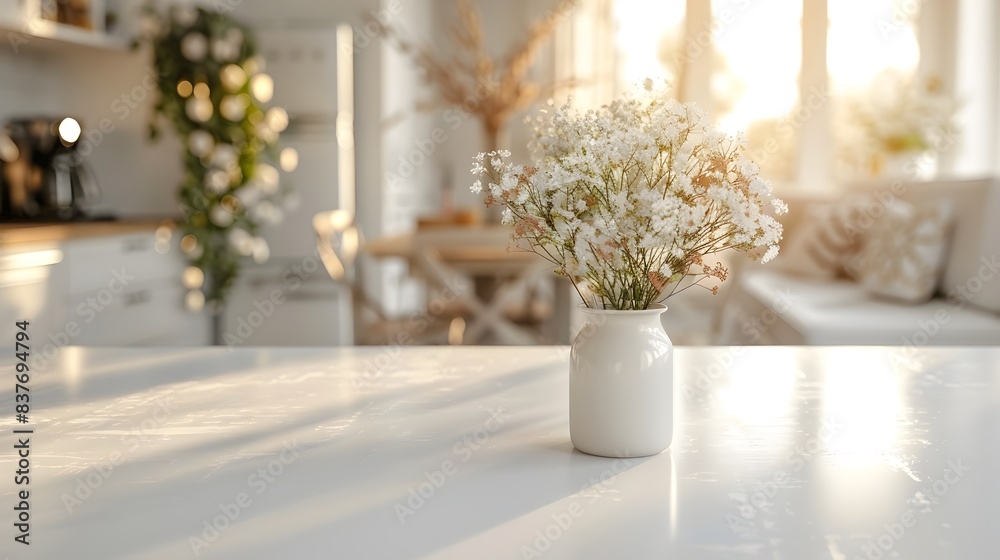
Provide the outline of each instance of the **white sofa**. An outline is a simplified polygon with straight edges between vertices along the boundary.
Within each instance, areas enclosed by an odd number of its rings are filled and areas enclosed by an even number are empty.
[[[792,275],[768,264],[748,266],[736,272],[735,283],[723,307],[716,343],[724,344],[825,345],[887,345],[910,346],[943,345],[1000,345],[1000,183],[999,179],[980,179],[915,183],[895,182],[871,183],[853,186],[850,190],[876,192],[891,204],[892,197],[917,202],[948,200],[956,218],[949,244],[947,260],[937,295],[925,304],[905,305],[869,294],[858,284],[848,279],[827,280]],[[800,218],[807,201],[791,201],[785,238],[795,235],[796,213]]]

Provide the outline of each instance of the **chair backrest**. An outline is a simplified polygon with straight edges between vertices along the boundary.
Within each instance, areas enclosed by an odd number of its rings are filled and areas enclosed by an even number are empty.
[[[353,217],[342,209],[317,213],[314,217],[313,224],[317,239],[317,250],[324,266],[330,277],[337,283],[346,287],[350,292],[354,344],[367,344],[365,319],[367,314],[374,314],[376,321],[387,321],[386,314],[380,305],[367,296],[357,263],[357,259],[364,242],[364,237],[359,227],[353,225]]]
[[[328,274],[336,281],[349,283],[353,280],[354,266],[354,261],[357,257],[363,241],[360,228],[352,224],[352,217],[341,209],[327,212],[320,212],[313,217],[313,228],[316,232],[316,248]]]

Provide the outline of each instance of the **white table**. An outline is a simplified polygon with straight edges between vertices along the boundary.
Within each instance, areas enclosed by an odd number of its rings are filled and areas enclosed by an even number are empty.
[[[567,428],[567,348],[451,348],[389,349],[220,349],[172,350],[64,349],[55,363],[32,377],[31,494],[31,547],[13,544],[13,381],[0,394],[5,451],[0,459],[2,554],[12,559],[363,558],[521,559],[750,558],[805,560],[866,558],[861,549],[869,541],[889,547],[882,559],[983,559],[1000,557],[1000,349],[934,349],[915,353],[877,348],[677,349],[678,403],[675,443],[669,452],[646,459],[612,460],[584,455],[571,449]],[[192,551],[192,536],[204,539],[198,556]],[[9,360],[0,369],[11,380]]]

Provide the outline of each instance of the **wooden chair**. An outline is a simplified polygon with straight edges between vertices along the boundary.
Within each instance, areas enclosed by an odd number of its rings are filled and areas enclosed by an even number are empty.
[[[360,228],[353,224],[353,217],[345,211],[336,210],[317,213],[312,221],[317,237],[317,249],[322,262],[331,279],[350,291],[352,303],[353,342],[357,345],[461,344],[465,324],[460,312],[456,312],[453,306],[434,314],[420,313],[405,317],[391,317],[378,302],[367,294],[358,261],[364,242],[364,237]]]

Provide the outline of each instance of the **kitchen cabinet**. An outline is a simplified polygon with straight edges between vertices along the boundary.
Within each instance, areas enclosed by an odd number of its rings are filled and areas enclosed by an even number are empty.
[[[61,306],[50,304],[66,293],[67,279],[65,267],[59,266],[64,256],[57,243],[34,243],[13,249],[0,246],[0,322],[0,333],[12,333],[15,322],[29,320],[32,339],[49,342],[48,335],[63,331],[66,320],[64,310]]]
[[[64,304],[68,315],[85,325],[78,339],[79,345],[98,346],[196,345],[209,343],[208,319],[202,314],[193,314],[183,307],[185,292],[180,280],[185,264],[175,246],[164,255],[156,251],[153,232],[67,242],[65,246],[66,262],[69,273],[68,289]]]
[[[105,224],[101,235],[84,236],[87,224],[59,226],[66,238],[26,244],[7,244],[0,248],[0,315],[7,324],[17,320],[29,320],[36,345],[59,347],[69,345],[100,346],[177,346],[202,345],[210,342],[210,325],[206,313],[190,313],[183,306],[185,291],[179,281],[186,265],[176,247],[157,247],[153,226],[137,228],[128,224]]]

